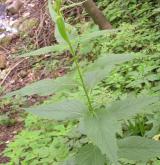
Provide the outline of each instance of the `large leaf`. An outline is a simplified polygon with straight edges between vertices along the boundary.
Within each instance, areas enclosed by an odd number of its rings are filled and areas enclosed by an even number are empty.
[[[73,158],[71,157],[70,159],[70,157],[61,164],[63,165],[76,165],[74,157]]]
[[[85,34],[79,35],[78,39],[79,40],[75,39],[76,42],[76,40],[80,43],[86,42],[92,40],[93,39],[97,39],[97,37],[103,36],[107,35],[111,33],[115,33],[117,31],[114,29],[110,30],[102,30],[89,33]]]
[[[160,121],[159,123],[160,119],[160,113],[155,113],[153,117],[151,119],[150,117],[147,123],[148,124],[152,125],[152,128],[144,134],[146,135],[144,136],[151,138],[157,134],[159,133],[160,127],[160,123],[159,125]]]
[[[65,23],[63,18],[60,12],[61,2],[62,1],[55,1],[54,4],[54,9],[51,2],[51,0],[48,0],[48,5],[50,14],[52,19],[55,24],[55,34],[56,40],[60,43],[64,43],[64,41],[68,43],[69,43],[69,40],[68,35],[66,29]]]
[[[92,144],[88,144],[86,145],[81,147],[79,151],[76,156],[75,161],[76,161],[76,165],[104,165],[105,161],[105,159],[106,159],[104,155],[102,155],[101,151],[98,149],[100,148],[98,148]]]
[[[142,137],[138,137],[134,136],[132,137],[128,137],[124,139],[118,141],[119,150],[118,153],[120,158],[125,158],[129,160],[140,161],[146,162],[147,161],[153,158],[155,158],[159,156],[160,154],[160,142],[159,142],[149,139]]]
[[[145,110],[144,108],[153,103],[157,102],[158,100],[158,98],[157,97],[147,96],[142,96],[138,97],[128,96],[126,99],[114,102],[110,105],[106,106],[106,110],[108,111],[108,116],[114,117],[117,120],[128,119],[133,116],[134,116],[139,113],[143,112],[148,113],[148,111],[143,111]]]
[[[71,25],[67,23],[65,23],[65,29],[68,36],[70,40],[71,43],[72,41],[72,46],[74,46],[76,48],[78,44],[78,36],[77,38],[78,34],[76,28]],[[64,40],[60,33],[59,32],[58,26],[56,23],[55,28],[55,37],[58,43],[61,44],[66,44],[66,40],[65,42]]]
[[[87,112],[87,108],[86,105],[81,102],[77,100],[65,100],[60,102],[51,104],[44,104],[37,106],[29,108],[25,108],[26,111],[34,114],[43,118],[50,119],[58,120],[62,120],[75,119],[80,117],[83,116],[84,113]]]
[[[104,55],[100,57],[93,63],[89,65],[88,69],[91,70],[97,68],[102,68],[102,69],[106,67],[107,65],[111,65],[120,64],[124,62],[129,61],[135,58],[134,57],[132,54],[111,54],[109,55]]]
[[[55,45],[42,48],[41,48],[37,50],[32,51],[18,56],[19,57],[24,57],[33,56],[37,56],[50,53],[52,52],[53,53],[59,53],[59,54],[69,49],[68,45],[64,43],[60,44],[56,45],[58,44]]]
[[[133,57],[132,55],[123,55],[115,54],[113,55],[112,55],[101,57],[88,67],[88,69],[89,71],[85,73],[85,79],[84,77],[85,81],[87,87],[88,85],[88,88],[92,88],[99,82],[105,78],[110,72],[113,68],[115,64],[119,64],[130,60],[134,58]]]
[[[37,94],[41,96],[44,96],[49,95],[61,90],[69,88],[73,88],[77,85],[76,84],[72,79],[71,81],[70,77],[64,76],[65,77],[60,77],[56,79],[47,79],[38,81],[27,86],[18,90],[11,92],[4,96],[5,97],[10,97],[15,95],[19,95],[24,96]]]
[[[108,117],[106,111],[100,111],[95,115],[97,116],[93,116],[89,114],[85,117],[82,125],[84,125],[85,131],[85,132],[90,139],[94,144],[98,146],[102,153],[102,154],[106,154],[107,158],[113,163],[117,164],[118,159],[117,154],[118,147],[117,146],[116,139],[116,135],[115,135],[118,130],[119,129],[116,121],[112,118]]]
[[[160,83],[155,87],[154,86],[153,91],[159,93],[160,93]]]
[[[103,69],[99,68],[98,68],[95,70],[85,73],[85,83],[88,88],[92,88],[99,82],[105,78],[110,72],[113,68],[113,65],[109,65]]]
[[[66,41],[69,45],[70,41],[68,35],[66,31],[65,23],[63,17],[62,16],[58,16],[56,22],[58,29],[59,32],[64,41]]]
[[[61,53],[67,50],[69,50],[69,48],[67,44],[65,43],[59,43],[61,44],[46,47],[38,49],[39,50],[32,51],[18,56],[21,57],[36,56],[38,56],[43,54],[52,53],[50,52],[57,53]],[[92,39],[99,37],[108,33],[109,32],[111,31],[108,30],[102,30],[104,31],[99,31],[93,32],[89,34],[83,34],[78,37],[75,37],[77,38],[71,40],[72,47],[73,46],[74,46],[78,44],[78,43],[82,43],[90,41]],[[67,27],[69,26],[68,24]]]

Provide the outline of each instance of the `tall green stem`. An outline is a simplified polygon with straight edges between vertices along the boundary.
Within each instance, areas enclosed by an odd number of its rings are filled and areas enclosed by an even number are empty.
[[[80,78],[83,89],[88,102],[89,111],[91,112],[95,112],[94,111],[89,95],[88,92],[86,88],[82,74],[78,61],[77,56],[73,48],[71,43],[69,42],[68,42],[71,54],[73,55],[73,59],[76,65],[77,70]]]
[[[65,26],[65,23],[62,15],[60,9],[61,4],[61,0],[57,0],[56,2],[55,0],[55,7],[56,11],[53,11],[57,14],[56,23],[58,27],[59,32],[61,36],[68,45],[71,53],[73,57],[74,61],[76,65],[76,67],[78,71],[78,72],[82,85],[86,98],[87,98],[89,111],[94,113],[94,109],[93,109],[91,101],[86,87],[84,82],[82,74],[80,68],[78,61],[78,60],[77,56],[75,52],[68,36],[67,33]],[[51,7],[51,3],[50,1],[50,5]],[[53,12],[52,14],[54,15]]]

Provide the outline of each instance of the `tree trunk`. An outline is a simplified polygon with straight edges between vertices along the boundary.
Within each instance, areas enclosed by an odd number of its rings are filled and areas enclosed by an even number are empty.
[[[93,0],[86,0],[83,4],[83,6],[88,14],[90,15],[96,25],[97,24],[99,27],[99,29],[103,30],[106,29],[111,29],[112,27],[112,25],[108,22],[106,18],[100,9],[98,8]],[[77,0],[72,0],[72,2],[80,2]],[[84,0],[79,0],[82,1]]]
[[[93,0],[88,0],[84,2],[83,5],[86,11],[91,17],[95,23],[96,24],[98,25],[101,30],[107,29],[111,29],[112,27],[112,25],[108,22],[106,18],[100,9],[98,8]]]

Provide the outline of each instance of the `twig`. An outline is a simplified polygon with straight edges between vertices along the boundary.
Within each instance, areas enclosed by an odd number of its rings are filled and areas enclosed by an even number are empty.
[[[0,86],[2,86],[8,77],[14,69],[18,66],[24,61],[28,59],[30,57],[27,57],[23,59],[15,64],[9,71],[4,78],[0,84]]]
[[[10,52],[10,51],[4,47],[0,45],[1,50],[2,48],[8,55]]]
[[[46,55],[44,56],[36,61],[35,61],[32,63],[22,68],[19,68],[18,71],[22,71],[20,70],[28,68],[36,64],[41,62],[41,61],[46,59],[47,58],[52,56],[50,55]]]

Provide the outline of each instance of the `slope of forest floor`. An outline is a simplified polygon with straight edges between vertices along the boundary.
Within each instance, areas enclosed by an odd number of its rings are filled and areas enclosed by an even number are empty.
[[[31,49],[35,49],[44,46],[48,45],[52,42],[54,42],[54,38],[53,33],[54,27],[51,23],[49,15],[46,9],[46,1],[33,0],[31,1],[26,1],[24,6],[20,9],[19,14],[16,14],[15,23],[21,25],[21,30],[14,36],[5,38],[4,41],[2,39],[0,46],[0,57],[6,57],[2,62],[4,63],[5,67],[0,72],[0,90],[2,95],[3,91],[10,91],[18,89],[28,84],[37,80],[43,79],[47,77],[56,77],[61,75],[64,71],[60,69],[56,71],[52,72],[52,70],[46,70],[45,65],[52,59],[48,56],[34,59],[24,58],[13,58],[13,54],[21,54],[30,50]],[[16,99],[1,101],[0,104],[0,163],[5,163],[9,158],[2,156],[2,152],[4,151],[5,147],[14,137],[17,133],[23,129],[23,117],[18,113],[20,113],[16,104],[23,104],[23,100],[21,100],[14,98]],[[44,99],[34,97],[28,99],[28,104],[32,104],[39,101]],[[43,61],[42,66],[40,63]]]
[[[116,34],[106,37],[98,38],[89,44],[85,45],[83,51],[85,58],[90,60],[95,59],[101,54],[108,53],[133,53],[143,58],[139,61],[130,62],[117,67],[108,78],[98,85],[95,91],[95,97],[98,102],[110,101],[122,97],[129,93],[144,93],[148,90],[151,90],[159,86],[160,80],[160,18],[158,8],[158,2],[153,2],[149,0],[140,2],[125,2],[121,4],[121,0],[110,2],[109,0],[97,1],[98,5],[103,11],[108,19],[112,24],[114,28],[120,29]],[[24,113],[20,108],[30,105],[37,104],[41,102],[52,102],[56,98],[40,97],[36,95],[28,98],[15,97],[11,99],[2,100],[0,103],[0,164],[7,164],[7,162],[14,162],[24,161],[23,163],[33,165],[37,163],[36,153],[39,159],[46,161],[46,164],[51,162],[56,165],[56,163],[64,160],[69,153],[68,145],[70,146],[70,149],[79,147],[81,145],[79,141],[80,137],[69,137],[69,144],[64,145],[66,136],[75,125],[73,122],[65,123],[57,123],[52,121],[42,120],[37,117]],[[0,55],[5,56],[5,67],[0,72],[0,88],[1,96],[7,92],[19,89],[32,82],[47,78],[55,78],[64,75],[72,67],[69,54],[66,51],[61,57],[54,57],[49,54],[32,58],[14,58],[12,54],[16,57],[20,54],[46,46],[52,45],[57,42],[54,35],[54,25],[51,21],[47,8],[47,2],[44,0],[28,0],[21,9],[17,18],[18,22],[24,26],[18,35],[15,36],[4,44],[0,46]],[[66,20],[74,24],[81,32],[90,31],[97,29],[91,22],[86,22],[89,20],[82,8],[76,7],[77,8],[65,12]],[[145,136],[148,134],[152,138],[160,133],[160,129],[154,130],[142,130],[137,126],[135,121],[135,126],[131,127],[126,134]],[[54,156],[52,153],[48,159],[42,156],[40,148],[48,152],[48,149],[56,154]],[[81,95],[81,90],[76,93],[70,95]],[[3,154],[5,148],[7,154]],[[100,99],[99,93],[103,94]],[[146,118],[141,120],[146,122]],[[54,137],[54,142],[50,141]],[[33,155],[32,159],[28,158]],[[22,15],[26,18],[22,19]],[[52,149],[48,146],[52,145]],[[51,127],[52,123],[55,126]],[[26,27],[27,24],[31,26]],[[21,155],[22,150],[24,153]]]

